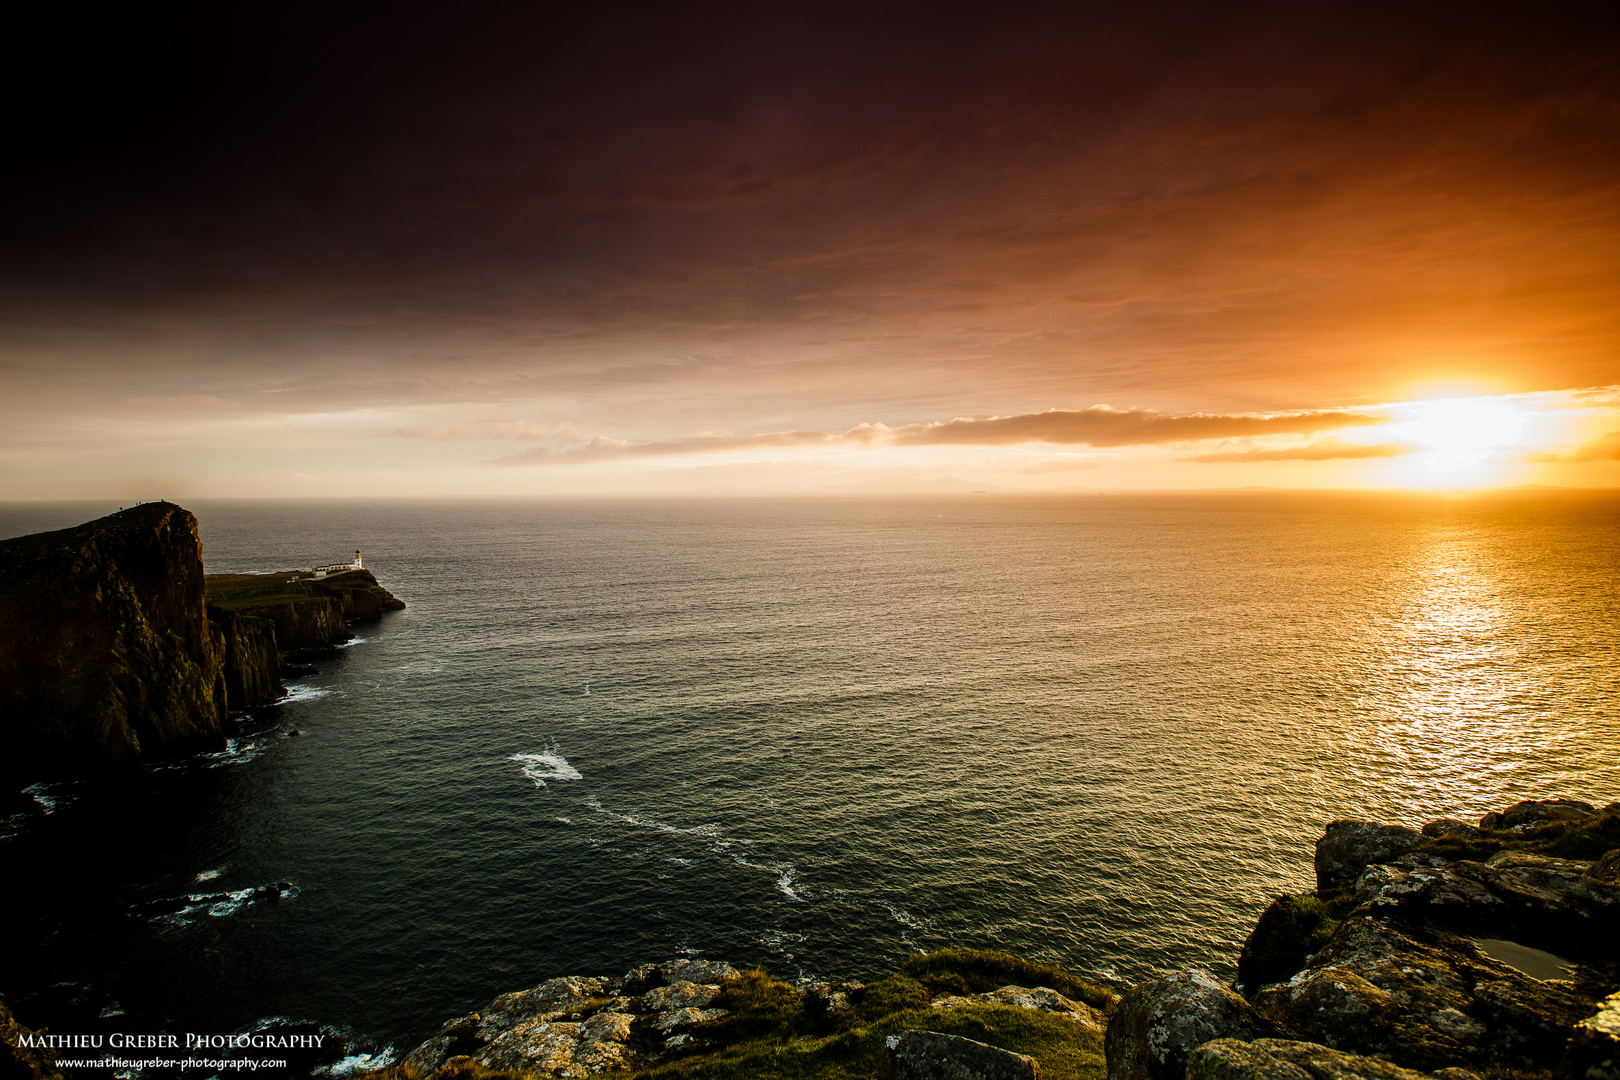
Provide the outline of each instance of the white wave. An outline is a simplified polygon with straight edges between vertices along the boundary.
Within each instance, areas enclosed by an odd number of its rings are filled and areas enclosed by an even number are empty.
[[[246,738],[229,738],[225,750],[199,755],[199,759],[209,768],[213,768],[243,764],[253,760],[263,752],[263,744]]]
[[[554,819],[561,823],[568,824],[572,824],[572,819],[567,817],[558,816]]]
[[[795,889],[796,867],[790,861],[754,862],[732,850],[733,845],[752,845],[755,841],[721,836],[718,825],[710,823],[689,827],[682,827],[655,820],[617,812],[603,807],[597,797],[591,796],[583,800],[586,806],[597,813],[632,826],[651,829],[673,835],[686,835],[700,837],[711,841],[708,848],[715,853],[728,857],[737,865],[770,873],[776,876],[778,890],[790,900],[803,903],[804,899]],[[691,860],[671,859],[667,861],[689,864]]]
[[[395,1063],[394,1046],[389,1046],[375,1053],[360,1053],[347,1056],[332,1064],[314,1070],[313,1075],[322,1075],[337,1078],[352,1076],[386,1068]]]
[[[311,686],[294,686],[282,697],[275,704],[289,704],[326,696],[333,692],[329,689]]]
[[[925,930],[930,928],[931,924],[928,920],[916,916],[902,908],[883,901],[879,901],[880,906],[884,907],[895,921],[912,930]]]
[[[594,795],[585,799],[585,805],[590,809],[612,819],[637,827],[646,828],[674,835],[691,835],[705,837],[718,837],[718,825],[706,824],[690,827],[680,827],[652,819],[645,819],[604,808]]]
[[[799,895],[793,887],[795,882],[796,868],[791,862],[784,861],[765,863],[751,861],[736,853],[724,852],[738,865],[748,868],[759,870],[776,875],[778,889],[785,897],[796,902],[804,902],[804,898]]]
[[[262,892],[260,887],[249,886],[245,888],[225,893],[199,894],[188,894],[185,898],[187,905],[158,917],[182,925],[189,924],[196,915],[205,914],[211,917],[224,917],[235,913],[256,899],[269,899]],[[296,886],[278,894],[280,900],[290,900],[296,897],[299,891]]]
[[[227,867],[223,866],[222,867],[210,870],[206,870],[198,873],[195,878],[195,881],[200,882],[213,880],[219,877]]]
[[[532,780],[536,787],[545,788],[547,780],[583,780],[582,774],[571,765],[561,754],[554,751],[540,753],[516,754],[507,759],[521,764],[523,775]]]
[[[48,789],[45,783],[37,783],[24,789],[23,793],[31,796],[42,809],[45,814],[50,814],[58,808],[58,797],[46,794]]]

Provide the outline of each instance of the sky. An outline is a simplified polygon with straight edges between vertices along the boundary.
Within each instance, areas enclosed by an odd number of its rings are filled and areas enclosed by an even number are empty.
[[[276,4],[20,15],[6,36],[7,137],[0,154],[0,499],[509,494],[632,495],[1333,488],[1620,487],[1620,19],[1591,5],[1393,4],[944,5],[852,4]]]

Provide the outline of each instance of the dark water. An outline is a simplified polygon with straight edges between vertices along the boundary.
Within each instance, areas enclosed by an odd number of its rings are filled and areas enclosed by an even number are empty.
[[[873,501],[197,503],[210,571],[268,570],[332,560],[360,546],[379,579],[409,603],[256,718],[229,754],[186,762],[120,789],[70,785],[39,792],[56,810],[16,820],[0,851],[9,871],[1,989],[33,1021],[75,1031],[96,1015],[126,1031],[234,1031],[273,1015],[337,1024],[399,1049],[497,993],[561,974],[619,973],[637,962],[685,952],[764,965],[777,976],[877,974],[919,947],[993,946],[1132,981],[1185,964],[1230,974],[1237,947],[1270,895],[1311,886],[1311,846],[1326,819],[1349,815],[1418,823],[1444,814],[1471,818],[1521,797],[1620,798],[1620,498],[1547,494],[1472,498],[1281,496]],[[3,535],[77,523],[111,506],[0,506]],[[283,880],[297,891],[279,903],[237,901],[221,895]],[[131,914],[145,902],[208,895],[174,916]]]

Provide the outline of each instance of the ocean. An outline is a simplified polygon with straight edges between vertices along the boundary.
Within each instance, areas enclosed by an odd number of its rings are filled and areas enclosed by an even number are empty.
[[[280,1016],[339,1028],[368,1050],[404,1052],[446,1019],[554,975],[621,973],[636,963],[686,954],[762,966],[778,977],[869,977],[933,946],[995,947],[1127,984],[1190,965],[1230,978],[1241,941],[1270,897],[1312,887],[1312,844],[1331,818],[1472,819],[1524,797],[1620,798],[1620,495],[1545,492],[1461,496],[1255,493],[1210,495],[705,501],[361,500],[195,502],[210,572],[289,569],[363,552],[367,567],[410,606],[372,625],[278,705],[252,713],[228,751],[179,761],[124,784],[52,784],[6,821],[0,989],[26,1022],[59,1030],[235,1032]],[[113,505],[0,504],[0,536],[78,524]],[[293,891],[272,903],[250,891],[280,881]]]

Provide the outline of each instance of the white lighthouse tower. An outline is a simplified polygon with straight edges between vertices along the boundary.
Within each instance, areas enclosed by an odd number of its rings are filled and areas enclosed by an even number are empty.
[[[355,553],[351,568],[357,570],[363,568],[361,551],[357,549]]]

